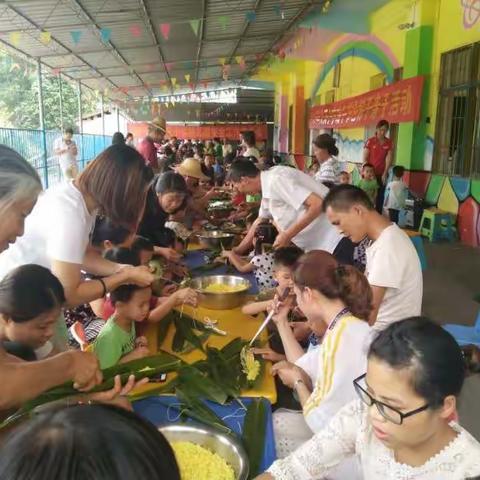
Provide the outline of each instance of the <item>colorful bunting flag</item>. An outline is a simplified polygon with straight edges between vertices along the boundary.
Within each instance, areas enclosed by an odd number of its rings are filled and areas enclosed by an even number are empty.
[[[135,37],[140,37],[142,32],[141,28],[139,25],[135,24],[129,27],[129,30],[132,36]]]
[[[170,72],[171,68],[172,70],[173,64],[172,62],[167,62],[169,63],[165,63],[165,67],[168,72]]]
[[[248,22],[255,22],[256,20],[256,12],[254,11],[249,11],[245,13],[245,17]]]
[[[176,77],[172,77],[171,80],[172,86],[175,86],[177,81]]]
[[[47,31],[40,33],[40,42],[44,44],[44,45],[48,45],[50,43],[51,39],[51,33]]]
[[[110,28],[101,28],[100,31],[101,38],[102,42],[107,43],[110,39],[112,31],[112,29]]]
[[[225,57],[221,57],[220,59],[219,57],[219,61],[220,65],[223,65],[221,66],[225,65],[226,61],[226,58]]]
[[[168,40],[169,38],[170,30],[171,26],[170,23],[164,23],[160,24],[160,30],[162,35],[165,40]]]
[[[226,30],[230,22],[230,17],[228,16],[223,15],[218,17],[219,24],[220,24],[223,30]]]
[[[61,70],[60,68],[56,68],[52,69],[52,75],[54,76],[58,76],[60,74]]]
[[[244,62],[244,60],[243,56],[236,56],[235,59],[238,64],[240,64]]]
[[[16,47],[17,46],[19,45],[21,39],[22,33],[19,31],[14,31],[16,32],[11,32],[9,35],[9,40],[12,45]]]
[[[195,84],[192,82],[190,82],[189,85],[190,88],[193,92],[195,89]]]
[[[70,33],[73,43],[77,46],[80,41],[83,33],[82,31],[74,30],[76,31],[71,31]]]
[[[263,59],[263,55],[260,53],[256,53],[255,56],[256,61],[259,62]]]
[[[192,19],[194,20],[190,20],[190,22],[189,22],[192,29],[192,30],[197,37],[198,35],[199,28],[200,22],[200,20],[198,19]]]
[[[190,74],[185,74],[185,76],[184,76],[187,83],[191,82],[190,81]]]

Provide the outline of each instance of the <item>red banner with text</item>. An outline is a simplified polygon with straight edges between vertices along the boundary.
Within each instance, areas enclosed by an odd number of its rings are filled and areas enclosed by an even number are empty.
[[[170,137],[175,136],[181,139],[187,139],[210,140],[215,137],[224,138],[231,140],[238,140],[241,131],[255,131],[256,141],[267,141],[267,124],[236,124],[214,125],[187,126],[171,125],[167,123],[167,135]]]
[[[367,92],[367,93],[324,105],[318,105],[311,108],[309,123],[309,129],[315,129],[330,128],[335,129],[360,127],[374,124],[383,119],[393,123],[418,121],[420,117],[421,100],[424,81],[423,75],[399,81],[387,86]]]

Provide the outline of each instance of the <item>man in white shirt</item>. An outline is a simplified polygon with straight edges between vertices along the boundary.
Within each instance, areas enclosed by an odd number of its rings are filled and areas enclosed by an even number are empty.
[[[257,162],[259,161],[260,155],[259,151],[256,147],[256,143],[255,134],[253,131],[245,131],[241,133],[242,139],[241,144],[244,150],[242,156],[247,158],[250,157],[255,157]]]
[[[56,139],[53,146],[54,154],[57,156],[64,180],[68,181],[75,178],[78,174],[77,159],[78,150],[75,142],[73,139],[73,128],[66,128],[62,136]]]
[[[286,246],[292,242],[307,252],[311,250],[324,250],[330,253],[341,255],[345,249],[345,242],[351,246],[351,242],[343,241],[342,237],[330,224],[327,218],[322,212],[322,199],[328,194],[328,188],[313,179],[299,170],[290,167],[276,166],[267,171],[259,171],[253,162],[248,160],[238,160],[232,163],[229,178],[235,185],[239,192],[252,195],[262,193],[262,201],[259,214],[260,218],[272,218],[279,232],[274,244],[276,248]],[[348,254],[353,255],[353,245]]]
[[[372,288],[373,296],[373,308],[369,322],[375,330],[382,330],[390,324],[408,317],[417,316],[421,314],[423,283],[420,261],[412,242],[409,238],[397,225],[393,224],[386,218],[377,213],[367,194],[357,187],[350,185],[341,185],[331,190],[324,200],[324,208],[330,222],[338,228],[340,232],[350,238],[352,242],[357,243],[368,237],[371,243],[366,252],[367,256],[366,275]]]

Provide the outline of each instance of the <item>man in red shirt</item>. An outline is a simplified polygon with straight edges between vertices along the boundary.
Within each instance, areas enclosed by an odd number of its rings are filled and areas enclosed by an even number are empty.
[[[386,135],[389,129],[389,123],[385,120],[380,120],[376,126],[376,134],[367,140],[364,147],[364,154],[363,159],[364,163],[368,163],[373,164],[379,187],[376,204],[376,208],[379,213],[382,213],[385,190],[385,186],[387,182],[389,170],[392,162],[392,157],[393,143]]]
[[[156,174],[158,170],[158,166],[157,149],[154,143],[160,143],[164,138],[166,131],[166,122],[164,118],[158,117],[149,123],[147,136],[140,141],[137,147],[137,149],[144,158],[147,165],[151,167]]]

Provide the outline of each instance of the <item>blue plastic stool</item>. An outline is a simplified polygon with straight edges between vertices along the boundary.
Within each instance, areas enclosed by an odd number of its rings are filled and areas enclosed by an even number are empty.
[[[460,346],[471,344],[475,345],[480,347],[480,310],[476,319],[475,325],[471,327],[462,325],[451,324],[447,324],[442,327],[451,334],[455,339]]]

